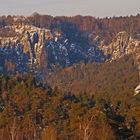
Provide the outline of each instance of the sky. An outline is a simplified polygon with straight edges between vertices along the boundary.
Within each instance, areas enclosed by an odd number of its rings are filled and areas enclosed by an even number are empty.
[[[120,16],[135,15],[138,13],[140,13],[140,0],[0,0],[0,15],[23,15],[28,16],[35,12],[37,12],[41,14],[45,14],[55,16],[67,16],[84,15],[88,15],[96,17],[105,17]]]

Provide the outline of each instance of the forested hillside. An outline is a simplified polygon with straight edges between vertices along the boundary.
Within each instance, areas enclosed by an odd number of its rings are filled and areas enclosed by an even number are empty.
[[[113,92],[114,94],[118,94],[122,95],[127,94],[132,94],[132,93],[139,82],[138,75],[138,68],[136,64],[135,65],[135,60],[133,59],[133,55],[127,55],[119,59],[115,60],[115,61],[103,63],[96,63],[96,62],[89,64],[83,64],[85,63],[78,64],[74,64],[76,65],[61,70],[61,69],[56,72],[52,74],[47,76],[46,79],[47,83],[52,86],[57,86],[61,89],[62,89],[66,92],[70,91],[78,93],[82,93],[86,92],[89,94],[97,94],[104,93],[109,94]]]
[[[63,32],[67,34],[66,35],[74,39],[75,38],[78,36],[78,39],[82,38],[87,38],[88,36],[86,35],[90,35],[90,37],[96,37],[97,35],[100,36],[101,39],[105,41],[105,44],[109,44],[114,36],[119,32],[121,31],[125,31],[129,33],[134,37],[136,38],[140,38],[140,33],[139,35],[140,29],[140,16],[138,13],[137,16],[116,17],[108,18],[108,17],[100,19],[101,18],[96,18],[89,16],[82,16],[78,15],[73,17],[53,17],[45,15],[40,15],[36,13],[33,16],[29,17],[29,22],[30,20],[32,24],[38,27],[44,27],[54,29],[59,29]],[[82,36],[81,34],[82,32]]]
[[[56,140],[67,140],[65,139],[74,140],[92,139],[99,140],[118,140],[122,139],[133,140],[140,140],[140,126],[139,109],[140,98],[133,96],[133,92],[129,92],[122,94],[123,89],[119,89],[118,95],[112,90],[110,94],[104,93],[104,95],[98,94],[92,95],[88,93],[84,93],[78,94],[69,92],[67,94],[61,91],[56,88],[52,89],[51,87],[45,88],[41,85],[37,85],[35,79],[30,75],[17,75],[4,78],[1,75],[0,82],[0,120],[0,140],[51,140],[49,139]],[[108,85],[109,88],[109,82]]]

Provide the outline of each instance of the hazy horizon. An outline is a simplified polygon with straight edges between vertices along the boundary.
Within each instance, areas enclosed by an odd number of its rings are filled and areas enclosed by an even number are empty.
[[[87,1],[81,0],[75,0],[77,1],[71,0],[37,0],[39,1],[31,0],[26,0],[22,1],[18,0],[0,0],[1,4],[0,5],[0,15],[21,15],[28,16],[35,12],[37,12],[41,14],[45,14],[55,16],[70,16],[81,15],[85,16],[88,15],[98,17],[103,17],[122,16],[135,15],[139,13],[140,13],[140,0],[135,0],[135,2],[131,0],[122,0],[124,1],[119,0],[115,1],[117,0],[85,0]]]

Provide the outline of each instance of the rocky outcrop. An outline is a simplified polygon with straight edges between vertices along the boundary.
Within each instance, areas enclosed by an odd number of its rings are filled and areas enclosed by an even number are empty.
[[[132,39],[130,35],[127,32],[123,31],[118,33],[114,39],[113,39],[111,44],[107,46],[101,45],[104,43],[100,43],[99,38],[100,37],[96,37],[94,40],[95,43],[91,44],[87,44],[87,46],[83,46],[83,44],[78,44],[75,42],[69,41],[69,40],[64,34],[57,31],[53,32],[49,30],[35,27],[31,25],[12,25],[14,26],[6,27],[10,30],[14,31],[16,35],[9,37],[0,37],[0,51],[3,55],[2,54],[5,63],[5,60],[9,60],[11,62],[6,64],[9,64],[14,63],[17,70],[24,71],[28,69],[32,69],[34,67],[43,69],[57,64],[63,66],[61,67],[66,67],[78,62],[82,61],[86,62],[86,63],[95,61],[98,62],[103,62],[107,60],[111,61],[123,57],[124,55],[131,54],[131,53],[135,54],[136,62],[140,64],[139,51],[140,45],[140,41],[138,40]],[[109,57],[110,55],[110,59],[108,59]]]
[[[110,57],[109,61],[117,60],[118,59],[124,56],[129,54],[133,54],[133,55],[135,62],[135,66],[136,64],[139,70],[139,75],[138,79],[140,80],[140,40],[132,39],[130,35],[126,32],[121,32],[117,34],[117,36],[113,39],[112,43],[108,46],[100,46],[100,47],[106,55],[110,55]],[[135,94],[134,94],[135,96],[140,93],[139,90],[140,85],[138,85],[135,90]]]
[[[71,40],[71,41],[62,33],[58,31],[53,32],[49,30],[35,27],[30,25],[12,25],[14,26],[6,27],[13,31],[16,35],[8,37],[0,37],[0,49],[1,51],[4,55],[4,59],[9,61],[11,62],[6,64],[10,64],[13,62],[15,65],[15,69],[22,71],[26,71],[24,70],[35,68],[33,67],[44,69],[51,67],[54,65],[59,65],[63,67],[66,67],[74,64],[75,63],[79,63],[80,61],[89,62],[97,61],[98,62],[102,62],[106,60],[106,57],[100,49],[94,44],[87,44],[87,46],[83,46],[83,44],[77,43]]]
[[[10,29],[8,30],[14,30],[16,34],[16,36],[6,37],[0,37],[0,48],[1,58],[5,64],[1,64],[1,71],[3,71],[4,65],[5,65],[9,68],[11,64],[15,65],[15,71],[27,71],[35,65],[39,67],[40,65],[40,60],[42,49],[44,45],[46,42],[46,40],[52,37],[51,33],[49,30],[37,28],[33,26],[29,25],[16,25],[15,26],[5,27]],[[8,62],[6,63],[4,62]]]
[[[130,35],[127,32],[123,31],[124,32],[119,32],[116,36],[112,41],[112,43],[108,46],[100,46],[100,47],[102,50],[106,55],[110,55],[110,60],[112,60],[110,61],[115,60],[124,56],[124,55],[131,54],[136,54],[133,56],[137,56],[134,58],[138,59],[140,53],[139,52],[140,44],[140,40],[132,39]]]

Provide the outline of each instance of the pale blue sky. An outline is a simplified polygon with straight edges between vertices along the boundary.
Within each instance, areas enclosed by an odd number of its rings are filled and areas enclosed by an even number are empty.
[[[34,12],[37,12],[43,14],[49,14],[55,16],[60,16],[64,15],[66,16],[83,15],[89,15],[97,17],[116,16],[118,16],[123,15],[121,16],[128,15],[135,15],[138,13],[140,13],[140,0],[0,0],[0,15],[9,15],[7,14],[16,15],[30,15]]]

